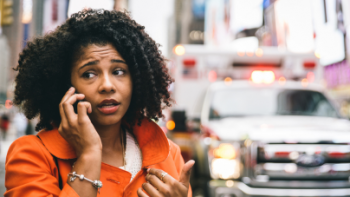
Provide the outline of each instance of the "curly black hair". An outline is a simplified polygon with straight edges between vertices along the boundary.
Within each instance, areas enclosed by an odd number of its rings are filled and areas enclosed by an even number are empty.
[[[133,83],[133,89],[131,103],[123,119],[129,125],[139,124],[144,117],[157,120],[162,116],[162,108],[166,106],[171,106],[171,99],[168,90],[168,86],[174,81],[169,75],[166,66],[166,61],[159,50],[159,45],[145,32],[144,27],[132,20],[127,12],[100,10],[95,10],[89,9],[74,14],[62,25],[58,27],[52,32],[27,43],[27,47],[22,52],[19,57],[18,65],[14,70],[19,71],[15,79],[16,84],[15,91],[14,104],[22,108],[27,118],[31,119],[39,115],[40,120],[36,127],[36,130],[46,129],[49,130],[60,124],[61,120],[59,112],[59,105],[60,101],[70,86],[70,81],[71,69],[73,62],[79,54],[81,49],[91,44],[102,46],[108,44],[112,44],[125,60],[130,70]]]

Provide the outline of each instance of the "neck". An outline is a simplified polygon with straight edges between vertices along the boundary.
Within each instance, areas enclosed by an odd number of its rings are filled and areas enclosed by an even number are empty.
[[[116,151],[122,150],[121,141],[121,131],[122,133],[121,125],[121,121],[114,125],[104,126],[99,125],[95,125],[95,128],[99,135],[101,139],[102,145],[102,151],[105,152],[112,151]]]

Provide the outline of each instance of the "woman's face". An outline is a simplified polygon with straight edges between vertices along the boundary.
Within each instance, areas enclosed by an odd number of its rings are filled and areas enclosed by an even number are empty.
[[[85,100],[91,103],[92,108],[92,112],[89,116],[92,122],[96,126],[107,126],[119,123],[129,107],[132,95],[132,81],[128,66],[125,61],[116,49],[110,44],[104,46],[90,45],[82,49],[73,65],[71,73],[71,84],[75,87],[77,92],[85,95]]]

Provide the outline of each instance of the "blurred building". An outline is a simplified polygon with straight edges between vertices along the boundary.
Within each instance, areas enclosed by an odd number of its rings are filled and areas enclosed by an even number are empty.
[[[10,1],[0,0],[1,27],[0,28],[0,70],[1,68],[0,77],[0,104],[4,105],[7,98],[7,89],[9,82],[12,77],[11,70],[10,66],[16,64],[14,60],[19,51],[19,34],[21,27],[18,25],[21,18],[21,12],[20,8],[21,2],[19,1]]]
[[[12,20],[7,21],[1,24],[2,34],[0,34],[1,40],[0,48],[1,54],[0,58],[2,59],[0,66],[1,73],[0,88],[0,104],[4,104],[4,99],[13,99],[13,94],[11,90],[13,89],[13,81],[16,73],[12,69],[16,67],[19,55],[18,55],[25,46],[28,39],[35,35],[42,35],[43,6],[44,0],[20,0],[16,1],[10,0],[1,0],[2,5],[8,3],[9,7],[2,6],[2,13],[11,13]],[[8,9],[10,10],[3,10]]]

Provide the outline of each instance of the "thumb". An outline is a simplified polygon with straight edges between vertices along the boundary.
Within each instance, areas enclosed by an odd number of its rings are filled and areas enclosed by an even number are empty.
[[[194,160],[191,160],[184,164],[184,165],[182,169],[182,170],[179,181],[180,182],[188,188],[189,188],[189,184],[191,172],[191,170],[195,162]]]

